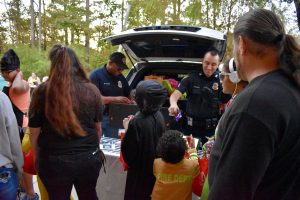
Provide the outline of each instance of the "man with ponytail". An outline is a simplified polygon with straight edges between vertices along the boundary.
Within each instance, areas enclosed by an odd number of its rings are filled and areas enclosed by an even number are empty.
[[[94,200],[98,199],[96,193],[95,188],[97,180],[102,163],[100,156],[99,142],[101,134],[102,106],[100,92],[89,80],[85,72],[74,51],[68,47],[64,47],[60,45],[54,45],[50,52],[49,56],[51,63],[51,68],[48,80],[37,87],[33,93],[29,113],[30,138],[35,155],[37,172],[45,186],[50,200],[65,199],[69,199],[73,184],[77,192],[79,199],[83,199]]]
[[[218,134],[210,158],[208,179],[210,192],[208,198],[210,200],[231,200],[235,199],[244,200],[269,200],[299,199],[300,195],[299,185],[300,181],[300,158],[299,154],[300,150],[300,49],[294,38],[286,33],[282,22],[273,12],[263,9],[254,9],[239,18],[234,29],[234,56],[239,77],[243,80],[249,82],[248,86],[238,95],[220,121],[218,129]]]

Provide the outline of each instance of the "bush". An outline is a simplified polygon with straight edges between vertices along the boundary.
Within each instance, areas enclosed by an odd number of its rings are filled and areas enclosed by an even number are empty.
[[[31,48],[26,45],[19,45],[17,46],[8,46],[6,50],[5,48],[3,53],[7,51],[10,48],[14,49],[20,58],[21,66],[20,66],[24,76],[24,79],[27,80],[33,71],[37,76],[41,78],[49,74],[50,66],[50,62],[48,59],[48,54],[51,47],[48,48],[47,51],[40,50],[37,48]],[[100,52],[94,49],[90,49],[90,63],[87,62],[86,50],[84,46],[80,45],[73,45],[69,47],[71,47],[76,53],[83,66],[88,73],[106,63],[111,53],[117,50],[118,47],[106,46]],[[123,72],[126,74],[128,71]],[[3,54],[0,55],[2,58]],[[127,66],[131,66],[130,64]]]

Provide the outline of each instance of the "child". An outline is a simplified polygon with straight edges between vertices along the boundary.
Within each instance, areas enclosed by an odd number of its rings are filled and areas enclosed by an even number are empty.
[[[165,124],[163,116],[159,109],[166,100],[167,92],[160,84],[154,81],[149,80],[145,81],[141,81],[137,86],[135,99],[140,110],[134,117],[131,116],[123,120],[123,124],[126,131],[125,135],[122,141],[121,149],[124,160],[128,166],[128,169],[124,200],[137,200],[151,199],[151,193],[155,182],[155,178],[153,174],[153,162],[156,157],[156,147],[159,139],[165,130]]]
[[[183,138],[183,134],[181,132],[174,130],[166,131],[160,139],[157,146],[157,153],[162,158],[155,159],[153,168],[153,172],[156,178],[156,182],[152,194],[152,199],[155,200],[178,200],[176,199],[185,200],[192,200],[192,185],[194,178],[198,176],[199,172],[199,168],[197,155],[194,153],[190,153],[190,159],[184,158],[187,150],[186,140]],[[193,151],[195,150],[191,149]]]

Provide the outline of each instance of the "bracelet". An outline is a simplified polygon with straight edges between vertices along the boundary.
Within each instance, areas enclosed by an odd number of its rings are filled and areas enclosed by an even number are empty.
[[[195,160],[199,158],[198,157],[197,153],[191,153],[189,157],[191,160]]]

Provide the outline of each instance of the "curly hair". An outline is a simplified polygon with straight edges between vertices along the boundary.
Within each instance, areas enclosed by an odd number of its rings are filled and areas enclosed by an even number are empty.
[[[157,152],[158,156],[162,158],[162,160],[168,163],[176,164],[177,163],[181,161],[184,157],[185,153],[187,149],[186,141],[185,140],[182,133],[176,130],[167,130],[162,136],[159,140],[157,147]]]

